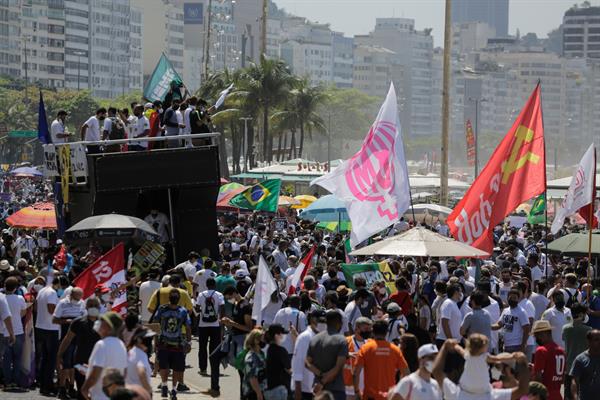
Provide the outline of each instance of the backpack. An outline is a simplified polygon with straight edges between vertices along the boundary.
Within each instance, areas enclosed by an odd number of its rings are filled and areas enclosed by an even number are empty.
[[[566,293],[567,297],[565,304],[565,308],[566,307],[570,309],[577,301],[577,298],[578,292],[579,291],[575,290],[575,294],[572,294],[570,290],[566,288],[563,291],[563,293]]]
[[[217,321],[217,315],[215,307],[214,300],[213,302],[214,290],[210,297],[206,297],[205,300],[205,304],[202,310],[202,322],[209,323],[213,323]]]
[[[109,139],[112,140],[125,139],[125,127],[122,121],[118,118],[114,117],[110,117],[111,123],[111,129],[109,133]]]

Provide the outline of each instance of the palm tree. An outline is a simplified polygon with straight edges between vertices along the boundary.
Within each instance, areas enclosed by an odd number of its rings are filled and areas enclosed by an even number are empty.
[[[312,132],[323,133],[327,131],[324,121],[317,113],[318,108],[326,101],[327,96],[322,86],[311,86],[307,77],[298,81],[295,88],[292,92],[294,107],[298,115],[298,125],[300,132],[300,139],[298,157],[302,158],[305,134],[306,132],[312,140]]]
[[[263,141],[263,159],[266,161],[272,161],[272,151],[273,143],[272,138],[269,132],[269,118],[271,110],[282,104],[286,100],[290,90],[296,82],[296,78],[291,74],[285,62],[278,60],[268,59],[262,54],[259,63],[253,63],[243,71],[245,88],[241,88],[240,95],[244,96],[247,104],[254,104],[259,108],[262,115]]]

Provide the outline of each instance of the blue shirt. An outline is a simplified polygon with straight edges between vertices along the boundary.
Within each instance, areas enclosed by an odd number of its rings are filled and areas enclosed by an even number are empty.
[[[188,312],[184,307],[179,306],[173,310],[169,305],[162,305],[157,311],[155,318],[160,322],[161,330],[159,338],[159,346],[164,347],[182,347],[184,340],[183,326],[191,324]]]
[[[600,297],[596,296],[593,296],[590,301],[589,308],[590,310],[595,311],[600,311]],[[589,320],[587,324],[588,325],[594,329],[600,329],[600,317],[593,316],[589,315]]]

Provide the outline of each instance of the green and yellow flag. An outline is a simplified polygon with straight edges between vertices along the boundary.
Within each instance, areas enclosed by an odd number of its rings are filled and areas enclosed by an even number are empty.
[[[530,224],[540,224],[545,222],[545,218],[546,202],[545,194],[542,194],[536,198],[528,215],[527,219]]]
[[[264,181],[249,188],[232,198],[229,202],[231,205],[239,208],[255,210],[271,212],[276,212],[277,210],[281,185],[281,179],[271,179]]]

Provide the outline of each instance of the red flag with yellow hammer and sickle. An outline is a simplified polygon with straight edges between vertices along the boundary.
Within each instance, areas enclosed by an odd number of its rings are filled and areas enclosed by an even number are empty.
[[[456,206],[448,218],[448,225],[454,238],[491,254],[494,244],[492,234],[494,227],[499,224],[520,204],[544,192],[546,188],[546,172],[544,142],[544,131],[541,104],[541,90],[539,82],[526,104],[505,137],[493,153],[489,161],[475,180],[463,198]]]

